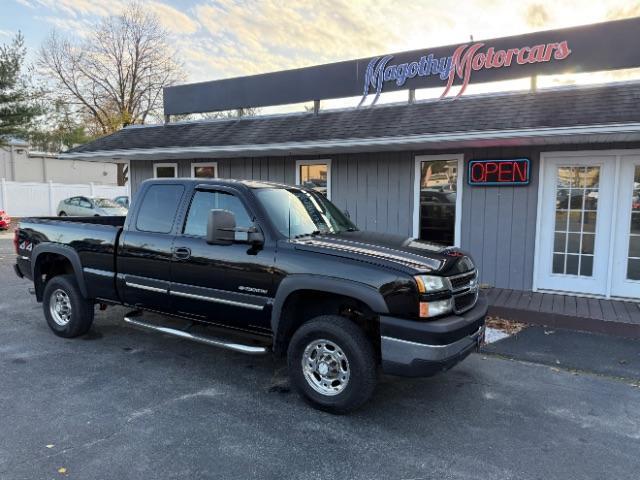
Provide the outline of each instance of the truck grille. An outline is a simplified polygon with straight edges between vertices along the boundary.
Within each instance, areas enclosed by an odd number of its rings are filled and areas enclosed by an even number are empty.
[[[469,272],[449,277],[448,278],[453,296],[454,305],[453,306],[455,313],[462,313],[472,308],[476,303],[478,296],[478,290],[476,281],[477,271],[475,270]]]
[[[468,288],[470,283],[474,280],[476,276],[476,272],[472,271],[467,273],[450,277],[449,278],[452,290],[455,291],[465,288]]]
[[[466,293],[454,296],[454,311],[457,313],[461,313],[471,308],[475,305],[477,298],[477,290],[475,289]]]

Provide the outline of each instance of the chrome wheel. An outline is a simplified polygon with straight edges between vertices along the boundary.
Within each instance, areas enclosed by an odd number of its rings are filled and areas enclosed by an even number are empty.
[[[317,392],[323,395],[332,396],[341,393],[346,387],[349,381],[350,375],[349,363],[345,354],[339,346],[333,342],[325,339],[315,340],[306,346],[302,356],[302,367],[305,379],[312,388]]]
[[[60,326],[66,326],[71,319],[72,310],[71,303],[68,295],[64,290],[56,289],[52,294],[50,298],[50,304],[49,306],[51,315],[55,323]]]

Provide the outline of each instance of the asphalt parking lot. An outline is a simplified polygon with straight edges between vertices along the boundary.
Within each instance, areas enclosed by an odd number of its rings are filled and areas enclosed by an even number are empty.
[[[288,389],[284,361],[267,356],[254,358],[127,327],[122,322],[123,309],[115,308],[97,314],[93,329],[84,339],[66,340],[54,336],[47,327],[39,305],[27,291],[29,283],[14,276],[11,240],[0,240],[0,478],[10,480],[64,478],[87,479],[215,478],[224,479],[541,479],[637,479],[640,467],[640,389],[632,379],[567,370],[551,366],[475,354],[445,375],[428,379],[382,378],[372,402],[351,416],[333,416],[311,409]]]

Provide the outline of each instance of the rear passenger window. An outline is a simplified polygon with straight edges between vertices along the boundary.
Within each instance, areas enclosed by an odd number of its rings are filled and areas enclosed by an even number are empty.
[[[201,191],[196,191],[194,195],[184,227],[184,234],[195,236],[206,236],[206,233],[209,211],[213,209],[222,209],[230,211],[235,214],[237,227],[248,227],[252,226],[252,219],[239,198],[231,194],[223,192]]]
[[[182,195],[184,191],[184,187],[180,185],[152,185],[147,190],[141,203],[137,217],[136,226],[137,230],[141,231],[159,233],[170,233]]]

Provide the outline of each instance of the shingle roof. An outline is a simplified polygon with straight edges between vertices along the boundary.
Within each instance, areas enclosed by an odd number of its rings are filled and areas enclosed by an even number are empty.
[[[154,126],[126,128],[113,134],[75,148],[67,153],[86,153],[111,150],[183,147],[247,145],[386,137],[471,131],[566,127],[577,126],[633,123],[640,122],[640,83],[620,83],[591,87],[574,87],[523,93],[481,95],[408,104],[323,112],[316,115],[309,113],[290,115],[253,117],[225,120],[177,123]]]

